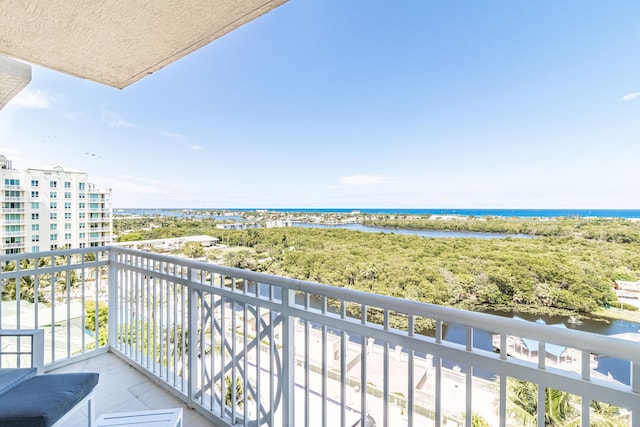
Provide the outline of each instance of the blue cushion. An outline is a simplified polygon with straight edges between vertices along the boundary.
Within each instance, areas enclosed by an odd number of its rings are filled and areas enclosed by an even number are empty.
[[[36,368],[10,368],[4,369],[4,368],[0,370],[0,395],[4,393],[9,389],[13,387],[19,383],[28,379],[36,375]]]
[[[50,427],[91,392],[98,382],[98,373],[67,373],[63,374],[40,375],[35,376],[14,386],[11,390],[4,393],[0,399],[0,427]]]

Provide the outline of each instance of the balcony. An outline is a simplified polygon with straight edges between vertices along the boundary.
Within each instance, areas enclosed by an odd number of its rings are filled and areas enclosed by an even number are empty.
[[[25,225],[25,221],[24,218],[16,220],[9,220],[2,218],[0,218],[0,226],[15,225]]]
[[[624,425],[640,426],[640,347],[635,343],[603,336],[333,287],[118,247],[103,247],[1,256],[0,262],[20,266],[0,274],[5,300],[0,302],[1,328],[41,328],[45,330],[45,371],[104,370],[99,385],[98,413],[140,409],[141,398],[126,398],[132,390],[164,396],[146,400],[160,407],[187,406],[194,425],[335,425],[347,426],[364,425],[373,418],[378,426],[471,426],[472,413],[482,416],[491,426],[523,425],[512,405],[509,385],[515,379],[537,384],[537,425],[544,426],[547,389],[561,390],[579,398],[577,425],[588,426],[597,416],[590,402],[604,402],[620,408]],[[601,378],[592,371],[594,355],[623,359],[631,371],[629,385]],[[515,336],[538,342],[531,360],[511,357]],[[475,340],[479,331],[493,333],[496,352],[481,348]],[[85,309],[102,302],[107,320],[98,313],[84,317]],[[446,339],[444,331],[455,326],[461,331],[459,343]],[[560,345],[568,349],[569,363],[561,363],[554,350]],[[86,330],[102,321],[106,326],[97,334]],[[33,294],[21,288],[34,283]],[[170,400],[167,392],[179,401]]]
[[[2,244],[1,242],[1,247],[9,249],[10,248],[24,248],[25,246],[25,242],[3,242]]]
[[[5,184],[0,186],[0,191],[10,190],[14,191],[16,190],[23,191],[24,189],[25,188],[21,185],[13,185]]]
[[[89,208],[89,212],[94,213],[109,213],[111,210],[108,208],[101,207],[99,208]]]
[[[100,217],[91,217],[86,220],[90,223],[108,223],[110,219],[110,216],[107,214],[100,214]]]
[[[0,208],[2,213],[24,213],[25,211],[25,209],[21,207],[22,208],[12,207],[3,207],[1,208]]]
[[[4,231],[3,233],[4,237],[11,237],[24,236],[26,235],[26,231],[25,230],[21,230],[19,231]]]

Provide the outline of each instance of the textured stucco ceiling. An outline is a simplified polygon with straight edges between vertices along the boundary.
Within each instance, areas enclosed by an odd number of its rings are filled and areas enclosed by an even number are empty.
[[[0,110],[19,92],[31,81],[31,67],[27,64],[0,55]]]
[[[49,68],[118,88],[123,88],[286,2],[287,0],[111,0],[2,0],[0,19],[0,53]]]

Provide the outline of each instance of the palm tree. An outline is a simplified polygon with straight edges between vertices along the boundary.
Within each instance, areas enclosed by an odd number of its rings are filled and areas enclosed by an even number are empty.
[[[233,399],[233,391],[232,382],[233,384],[232,376],[229,374],[224,377],[225,385],[225,392],[224,401],[226,406],[231,407],[236,406],[242,408],[244,404],[244,386],[242,378],[240,376],[236,376],[235,385],[235,405]],[[247,395],[247,400],[252,400],[252,395]],[[218,391],[220,391],[220,385],[218,385]]]
[[[519,379],[509,378],[507,383],[508,395],[508,412],[513,419],[523,426],[537,426],[538,398],[538,385]],[[577,427],[581,425],[580,414],[580,403],[576,395],[555,389],[545,388],[545,426],[554,427]],[[591,401],[590,427],[616,427],[627,426],[629,422],[628,415],[621,413],[620,408],[601,402]]]
[[[35,289],[35,275],[27,274],[20,278],[20,300],[27,301],[32,303],[36,300]],[[17,293],[17,280],[12,278],[6,280],[2,287],[2,299],[7,300],[16,300],[18,296]],[[45,295],[44,289],[50,286],[49,275],[38,275],[38,302],[47,302]],[[20,270],[34,270],[34,259],[30,258],[20,261]],[[7,272],[16,271],[16,262],[12,261],[2,266],[2,271]],[[45,266],[41,257],[39,267]]]

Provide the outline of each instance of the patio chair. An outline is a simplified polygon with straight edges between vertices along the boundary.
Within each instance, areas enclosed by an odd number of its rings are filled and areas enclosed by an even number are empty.
[[[62,427],[80,408],[87,407],[87,426],[92,427],[95,415],[94,404],[94,389],[98,382],[98,373],[43,374],[44,330],[0,330],[0,362],[10,367],[0,366],[0,426],[7,427]],[[24,356],[30,357],[29,367],[22,368]],[[25,340],[30,341],[29,351],[23,350]],[[15,338],[6,346],[7,337]]]

